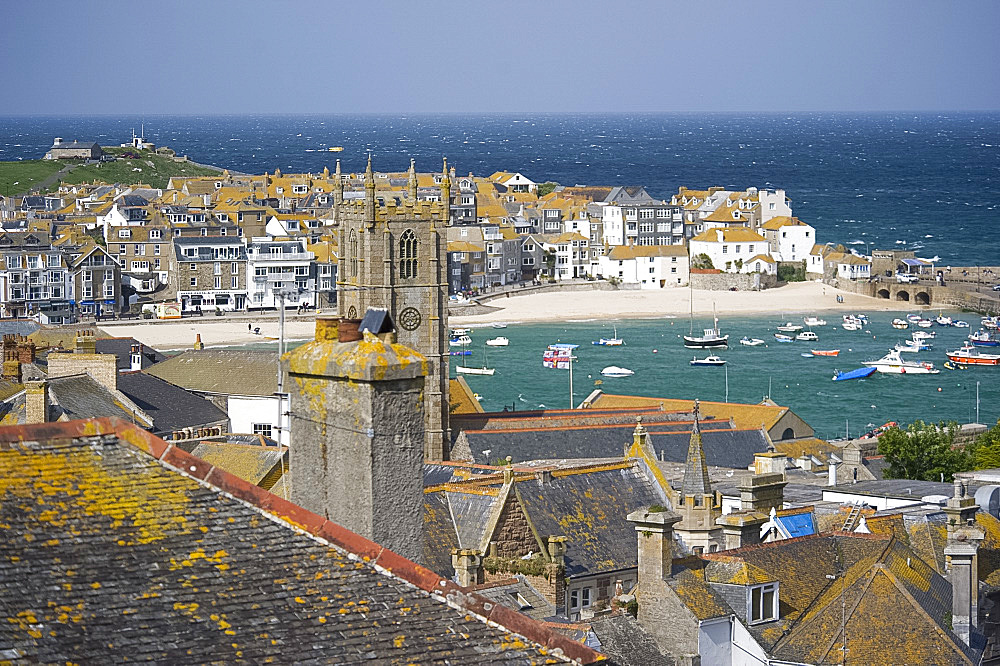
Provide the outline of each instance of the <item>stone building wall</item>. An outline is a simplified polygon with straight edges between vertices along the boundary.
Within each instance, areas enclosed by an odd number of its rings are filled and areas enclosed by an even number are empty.
[[[523,556],[530,552],[538,552],[538,545],[525,515],[516,496],[513,492],[502,510],[492,540],[496,545],[496,553],[499,557],[510,558]]]
[[[66,353],[50,353],[47,358],[49,377],[53,378],[86,373],[91,375],[98,382],[113,392],[117,387],[117,357],[112,354]]]
[[[758,289],[757,285],[759,282],[759,289],[766,289],[778,286],[776,276],[762,274],[740,273],[703,273],[693,272],[690,277],[691,283],[694,289],[714,291],[727,291],[734,287],[740,291],[749,291]]]

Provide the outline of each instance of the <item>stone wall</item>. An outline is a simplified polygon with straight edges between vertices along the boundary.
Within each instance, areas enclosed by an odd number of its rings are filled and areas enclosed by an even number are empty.
[[[776,276],[762,274],[742,273],[731,273],[722,272],[718,273],[692,273],[690,278],[693,289],[713,291],[727,291],[734,287],[739,291],[759,290],[757,285],[759,279],[759,289],[766,289],[776,287],[778,282]]]
[[[85,373],[89,374],[98,382],[113,392],[117,387],[117,357],[112,354],[64,353],[49,353],[48,358],[48,369],[50,378],[60,377]]]
[[[502,510],[492,540],[496,545],[496,555],[503,558],[521,557],[532,551],[538,552],[538,545],[525,515],[515,495],[511,493],[510,498]]]

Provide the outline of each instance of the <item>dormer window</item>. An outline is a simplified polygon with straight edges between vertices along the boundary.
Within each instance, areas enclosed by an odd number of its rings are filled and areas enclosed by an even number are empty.
[[[280,195],[281,193],[282,195],[284,191],[283,187],[276,187],[276,193]]]
[[[119,234],[119,238],[130,238],[132,232],[128,229],[119,229],[118,236]]]
[[[750,587],[749,591],[748,620],[751,624],[772,621],[778,618],[778,582]]]

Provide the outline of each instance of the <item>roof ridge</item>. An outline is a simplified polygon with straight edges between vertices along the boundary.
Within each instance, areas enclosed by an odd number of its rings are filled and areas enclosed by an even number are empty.
[[[4,427],[0,429],[0,442],[21,442],[51,439],[71,439],[113,434],[134,448],[151,456],[160,463],[250,506],[296,530],[333,545],[359,560],[420,589],[457,610],[466,612],[502,629],[522,636],[565,658],[582,663],[591,663],[604,660],[606,656],[544,626],[532,619],[442,577],[430,570],[348,529],[219,468],[142,429],[117,417],[97,417],[75,421]]]

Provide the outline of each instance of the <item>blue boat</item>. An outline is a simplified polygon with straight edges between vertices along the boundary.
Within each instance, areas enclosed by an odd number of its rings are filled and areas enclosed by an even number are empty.
[[[840,381],[870,377],[877,369],[873,367],[865,367],[846,372],[838,372],[833,376],[833,381]]]

